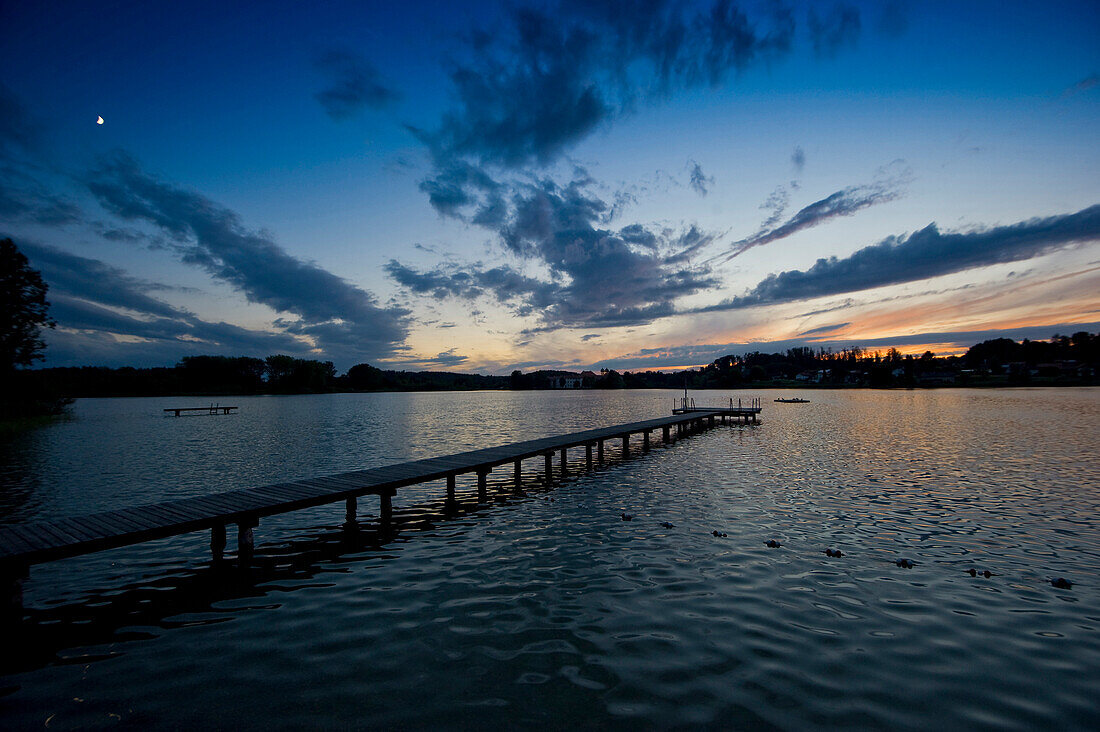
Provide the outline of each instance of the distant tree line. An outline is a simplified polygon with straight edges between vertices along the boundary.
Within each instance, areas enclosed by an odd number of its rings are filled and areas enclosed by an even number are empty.
[[[511,389],[612,388],[718,389],[784,387],[884,387],[1054,385],[1096,384],[1100,363],[1100,336],[1081,331],[1069,336],[1055,334],[1050,341],[1015,341],[1005,338],[986,341],[971,347],[965,355],[938,357],[928,350],[920,355],[903,355],[895,347],[882,352],[855,347],[838,351],[800,347],[777,353],[752,352],[744,355],[726,355],[701,368],[670,372],[650,371],[621,373],[603,368],[599,374],[574,374],[558,371],[513,372],[508,382]],[[586,376],[580,383],[568,377]]]
[[[233,395],[325,393],[351,391],[420,391],[494,389],[507,387],[507,378],[439,372],[414,372],[381,370],[367,364],[354,365],[345,375],[338,376],[333,362],[298,358],[285,355],[273,355],[264,359],[247,357],[201,356],[184,357],[175,367],[134,368],[84,367],[60,367],[17,372],[25,388],[35,390],[46,389],[73,397],[200,395],[208,396]]]
[[[841,350],[794,348],[781,353],[756,352],[724,356],[703,367],[675,372],[602,370],[598,373],[540,370],[526,373],[516,370],[509,377],[444,372],[384,370],[365,363],[351,367],[346,374],[338,375],[332,362],[275,355],[265,358],[210,356],[186,356],[176,366],[152,368],[64,367],[8,372],[17,389],[30,393],[47,393],[71,397],[288,394],[340,392],[590,388],[597,389],[720,389],[786,387],[862,387],[1055,385],[1096,384],[1100,360],[1100,335],[1080,331],[1070,336],[1056,335],[1049,341],[1015,341],[1003,338],[978,343],[961,356],[905,355],[893,348],[883,352],[853,348]]]

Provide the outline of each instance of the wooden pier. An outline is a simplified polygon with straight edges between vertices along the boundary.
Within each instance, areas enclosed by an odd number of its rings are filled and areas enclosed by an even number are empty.
[[[515,486],[521,486],[521,461],[542,456],[545,484],[554,482],[554,456],[560,454],[560,476],[567,474],[567,449],[584,446],[587,470],[597,463],[603,465],[607,440],[621,440],[623,457],[630,456],[630,436],[642,434],[642,451],[650,450],[650,434],[659,430],[663,444],[722,423],[748,419],[742,410],[701,408],[667,417],[515,443],[313,479],[231,491],[75,517],[0,528],[0,592],[7,591],[8,608],[18,613],[22,606],[22,585],[32,565],[201,530],[210,530],[213,559],[220,560],[226,547],[226,525],[237,525],[237,562],[245,566],[252,556],[255,529],[263,517],[341,501],[346,501],[346,521],[354,526],[359,496],[378,495],[382,524],[389,525],[392,515],[392,498],[400,487],[446,478],[447,502],[454,504],[456,475],[476,473],[479,503],[487,500],[487,477],[493,468],[512,462]]]
[[[235,406],[208,405],[210,406],[196,407],[170,408],[164,408],[163,411],[173,413],[177,417],[181,416],[181,412],[195,412],[211,414],[230,414],[232,410],[239,409]]]
[[[694,400],[686,396],[674,401],[673,414],[678,415],[701,413],[715,414],[724,419],[735,423],[748,424],[759,424],[759,415],[762,408],[760,398],[752,398],[747,406],[742,405],[742,400],[738,399],[735,406],[732,397],[728,406],[696,406]]]

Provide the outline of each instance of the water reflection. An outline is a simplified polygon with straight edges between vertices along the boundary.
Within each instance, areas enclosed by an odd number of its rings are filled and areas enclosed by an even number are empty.
[[[950,727],[1086,727],[1098,714],[1091,683],[1100,659],[1100,468],[1095,459],[1100,407],[1097,390],[957,392],[818,392],[810,404],[767,406],[760,428],[720,428],[593,473],[581,473],[582,451],[570,480],[543,491],[538,460],[528,466],[524,496],[511,493],[510,469],[493,474],[494,502],[477,508],[473,480],[460,481],[464,508],[449,513],[439,483],[400,494],[397,535],[379,536],[369,502],[360,503],[361,533],[344,531],[342,504],[263,520],[252,572],[210,563],[203,534],[36,567],[27,589],[32,651],[1,680],[0,716],[14,726],[106,725],[109,713],[144,726],[605,726]],[[238,420],[146,420],[130,401],[86,406],[84,425],[54,434],[87,437],[90,425],[182,461],[182,465],[137,460],[120,466],[87,450],[87,476],[114,475],[112,483],[71,483],[80,473],[62,452],[40,455],[41,511],[73,511],[100,500],[139,502],[231,482],[247,485],[351,469],[666,413],[672,400],[661,394],[376,395],[256,401]],[[1060,576],[1074,582],[1069,589],[1050,584]]]

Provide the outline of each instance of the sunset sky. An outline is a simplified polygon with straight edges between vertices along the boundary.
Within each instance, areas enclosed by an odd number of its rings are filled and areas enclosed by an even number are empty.
[[[47,333],[47,365],[171,365],[187,354],[290,355],[333,360],[340,372],[361,361],[385,368],[496,373],[543,368],[670,369],[708,363],[719,356],[808,345],[955,352],[987,337],[1037,338],[1100,327],[1100,3],[1089,2],[629,3],[566,0],[560,3],[336,2],[291,3],[16,2],[0,4],[0,237],[11,237],[46,279],[56,329]]]

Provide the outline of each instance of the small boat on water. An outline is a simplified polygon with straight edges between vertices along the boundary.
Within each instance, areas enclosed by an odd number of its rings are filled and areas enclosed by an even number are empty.
[[[792,398],[788,399],[784,398],[777,398],[773,401],[781,403],[808,403],[810,400],[799,398]]]

